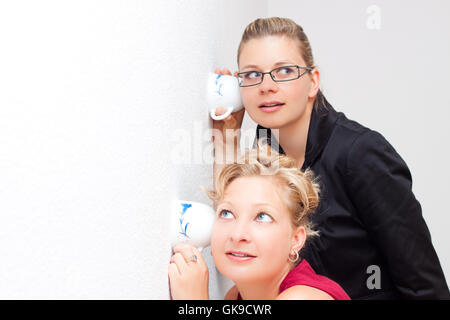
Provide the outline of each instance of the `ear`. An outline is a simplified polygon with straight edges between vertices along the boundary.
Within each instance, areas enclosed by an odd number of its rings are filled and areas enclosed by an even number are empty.
[[[315,98],[320,88],[320,72],[315,68],[310,72],[311,86],[308,96],[310,98]]]
[[[305,227],[302,226],[295,228],[292,238],[291,250],[300,251],[303,247],[305,243],[306,239],[306,231]]]

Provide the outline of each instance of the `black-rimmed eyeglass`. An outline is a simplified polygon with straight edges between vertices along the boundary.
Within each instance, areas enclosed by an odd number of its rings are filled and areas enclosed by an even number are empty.
[[[263,82],[264,76],[266,74],[270,74],[272,80],[276,82],[280,82],[291,81],[299,78],[308,72],[312,70],[312,68],[295,65],[289,65],[276,68],[268,72],[250,71],[237,73],[240,87],[245,87],[254,86],[259,84]]]

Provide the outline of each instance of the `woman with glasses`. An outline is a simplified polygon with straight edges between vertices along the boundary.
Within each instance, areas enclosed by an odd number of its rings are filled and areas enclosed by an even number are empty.
[[[247,26],[242,37],[237,56],[239,71],[235,73],[241,86],[241,94],[245,109],[230,115],[227,119],[213,122],[215,151],[214,180],[223,166],[224,152],[232,152],[224,159],[234,159],[239,152],[239,132],[245,111],[257,124],[256,139],[264,138],[277,151],[293,158],[302,170],[311,169],[319,179],[321,192],[320,203],[312,220],[320,236],[311,240],[300,252],[301,258],[305,258],[316,272],[339,283],[352,299],[391,299],[396,298],[417,299],[450,298],[449,291],[426,224],[422,216],[421,207],[411,190],[411,174],[405,162],[382,135],[346,118],[344,114],[335,110],[320,91],[320,74],[315,66],[309,41],[302,28],[290,19],[278,18],[256,19]],[[216,69],[216,73],[231,74],[229,70]],[[228,130],[234,131],[234,135],[224,134]],[[217,108],[217,114],[224,110]]]

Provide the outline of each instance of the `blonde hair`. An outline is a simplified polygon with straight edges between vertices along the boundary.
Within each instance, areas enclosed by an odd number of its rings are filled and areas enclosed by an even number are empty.
[[[283,196],[285,204],[291,214],[291,220],[294,227],[304,226],[307,237],[318,235],[318,232],[313,230],[310,215],[314,212],[318,205],[319,199],[319,188],[318,183],[314,181],[314,177],[312,171],[308,169],[303,173],[298,167],[295,160],[287,156],[279,154],[270,148],[271,147],[260,140],[256,149],[248,151],[235,163],[225,165],[220,172],[215,182],[214,190],[204,189],[210,199],[213,200],[215,209],[223,197],[226,190],[230,183],[238,178],[243,177],[265,176],[276,179],[281,190],[280,194]]]
[[[237,59],[238,65],[240,56],[243,47],[249,40],[261,38],[268,36],[285,36],[298,42],[300,52],[302,57],[305,62],[306,66],[312,69],[316,68],[313,57],[312,50],[309,40],[302,27],[297,24],[292,20],[287,18],[273,17],[269,18],[260,18],[253,21],[245,28],[238,48]],[[317,108],[318,103],[324,103],[324,96],[319,88],[313,107]]]

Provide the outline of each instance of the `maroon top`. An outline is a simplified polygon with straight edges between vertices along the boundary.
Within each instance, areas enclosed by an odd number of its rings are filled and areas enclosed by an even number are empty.
[[[328,278],[317,274],[315,272],[309,264],[304,258],[300,264],[289,272],[280,285],[279,292],[280,293],[289,288],[296,285],[303,285],[315,288],[321,290],[325,292],[331,296],[336,300],[350,300],[350,298],[342,288],[339,284]],[[237,300],[242,300],[242,299],[239,293],[238,294]]]

